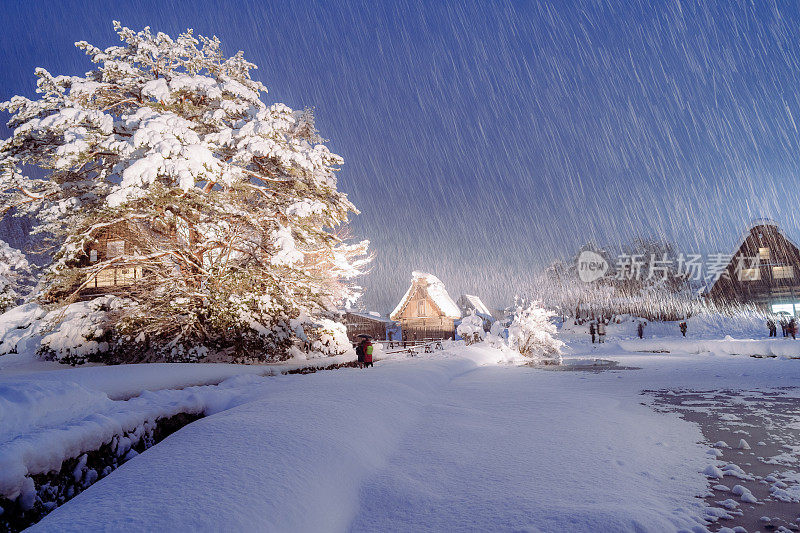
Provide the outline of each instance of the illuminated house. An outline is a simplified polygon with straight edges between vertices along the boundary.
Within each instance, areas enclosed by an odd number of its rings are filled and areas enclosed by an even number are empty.
[[[131,260],[136,254],[132,244],[135,229],[121,224],[117,224],[106,229],[97,236],[96,240],[87,246],[86,253],[75,266],[86,268],[102,262],[108,262],[108,266],[96,273],[87,274],[81,281],[79,295],[81,299],[94,297],[98,295],[111,293],[122,294],[129,292],[132,285],[143,278],[144,272],[141,264],[134,264]]]
[[[759,219],[754,222],[731,259],[723,274],[715,283],[708,293],[709,298],[720,303],[749,303],[775,313],[784,312],[794,315],[800,315],[800,250],[791,240],[787,238],[772,220]]]
[[[461,318],[461,312],[456,304],[450,297],[441,281],[433,275],[415,271],[412,276],[412,283],[403,298],[390,316],[391,320],[400,321],[403,337],[407,340],[442,339],[454,338],[455,332],[455,321]]]

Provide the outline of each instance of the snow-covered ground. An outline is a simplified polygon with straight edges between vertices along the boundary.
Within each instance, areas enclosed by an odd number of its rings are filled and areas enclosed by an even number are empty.
[[[58,380],[75,399],[74,407],[57,416],[44,407],[39,426],[16,418],[16,433],[0,437],[0,460],[15,441],[57,434],[59,428],[80,426],[79,419],[100,412],[114,421],[116,414],[191,408],[208,414],[130,461],[43,519],[33,530],[52,531],[85,531],[120,525],[132,530],[176,529],[301,531],[382,530],[670,531],[698,528],[711,512],[700,497],[709,493],[707,473],[715,463],[698,425],[683,420],[676,414],[655,411],[642,391],[669,389],[768,389],[799,386],[800,361],[783,357],[758,359],[721,350],[705,351],[700,344],[714,339],[658,339],[670,353],[652,353],[654,339],[609,338],[605,345],[590,345],[587,334],[566,333],[568,362],[608,359],[639,370],[573,371],[495,364],[503,355],[482,347],[451,346],[444,352],[381,361],[371,370],[347,369],[306,375],[238,376],[219,384],[152,392],[125,402],[107,399],[112,374],[126,372],[130,383],[154,384],[125,367],[100,367],[40,372],[39,376],[62,374]],[[3,377],[0,387],[14,387],[41,380],[32,374]],[[800,346],[800,341],[778,339],[773,345]],[[163,366],[163,374],[180,373],[180,367]],[[768,345],[769,340],[753,340],[741,346]],[[70,371],[78,378],[70,389]]]

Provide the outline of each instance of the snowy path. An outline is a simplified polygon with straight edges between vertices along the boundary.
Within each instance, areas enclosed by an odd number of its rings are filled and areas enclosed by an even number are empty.
[[[575,394],[574,382],[588,377],[584,374],[486,366],[452,380],[416,427],[407,435],[384,469],[372,476],[361,491],[361,506],[351,528],[356,531],[486,530],[567,531],[668,531],[697,524],[685,518],[687,514],[702,515],[697,508],[675,511],[685,504],[692,487],[701,493],[706,483],[684,464],[687,458],[703,453],[692,443],[700,437],[691,426],[671,417],[655,418],[651,410],[634,402],[620,402],[618,389]]]
[[[470,360],[455,357],[384,362],[369,371],[350,370],[273,378],[254,400],[193,423],[131,461],[46,517],[34,530],[75,531],[113,529],[146,530],[263,530],[272,531],[423,530],[662,531],[697,525],[691,517],[703,514],[695,496],[704,490],[705,447],[695,444],[700,437],[697,427],[640,405],[640,371],[600,373],[556,372],[510,367],[478,367]]]

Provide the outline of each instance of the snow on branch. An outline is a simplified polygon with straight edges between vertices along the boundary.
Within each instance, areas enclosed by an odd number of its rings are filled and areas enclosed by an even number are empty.
[[[218,38],[198,36],[190,29],[175,37],[145,29],[136,31],[113,22],[120,43],[103,49],[83,41],[75,42],[96,67],[84,76],[60,76],[37,68],[37,99],[14,96],[0,107],[11,114],[12,135],[0,142],[0,214],[14,208],[19,214],[37,217],[36,230],[62,243],[46,273],[42,295],[56,303],[95,284],[100,273],[130,266],[144,269],[142,280],[126,292],[137,305],[120,319],[118,331],[134,331],[131,323],[169,339],[181,338],[224,348],[226,330],[241,328],[243,351],[278,346],[281,353],[292,341],[287,321],[301,315],[326,317],[339,302],[357,299],[360,290],[349,281],[365,271],[369,261],[366,241],[350,244],[339,238],[338,229],[357,209],[337,187],[336,173],[344,161],[323,144],[310,109],[296,111],[281,103],[264,103],[265,86],[250,76],[256,66],[245,59],[242,51],[226,58]],[[110,238],[125,240],[125,254],[115,257],[92,259]],[[31,166],[44,170],[45,180],[22,172]]]

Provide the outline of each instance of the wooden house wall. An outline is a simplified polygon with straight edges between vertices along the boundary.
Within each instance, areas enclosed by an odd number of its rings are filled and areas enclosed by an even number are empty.
[[[443,339],[453,338],[455,329],[454,319],[445,317],[424,288],[416,286],[405,307],[398,318],[401,324],[402,333],[404,340]],[[424,310],[420,314],[420,302],[424,302]]]
[[[348,338],[353,342],[358,341],[358,335],[366,334],[371,336],[376,339],[385,339],[387,332],[387,322],[380,320],[374,320],[363,316],[350,313],[345,313],[345,322]]]
[[[454,319],[442,317],[435,318],[415,318],[401,319],[401,324],[403,339],[407,341],[430,339],[450,339],[454,338],[455,328]]]
[[[108,260],[117,255],[132,255],[135,251],[131,244],[133,232],[125,226],[120,225],[110,228],[98,236],[95,242],[88,247],[86,256],[81,259],[79,267],[87,267],[95,263]],[[93,296],[107,293],[124,292],[132,284],[144,276],[144,272],[142,266],[120,264],[119,266],[105,269],[92,278],[81,291],[82,296]],[[94,259],[92,251],[96,251],[96,261],[91,260]]]

